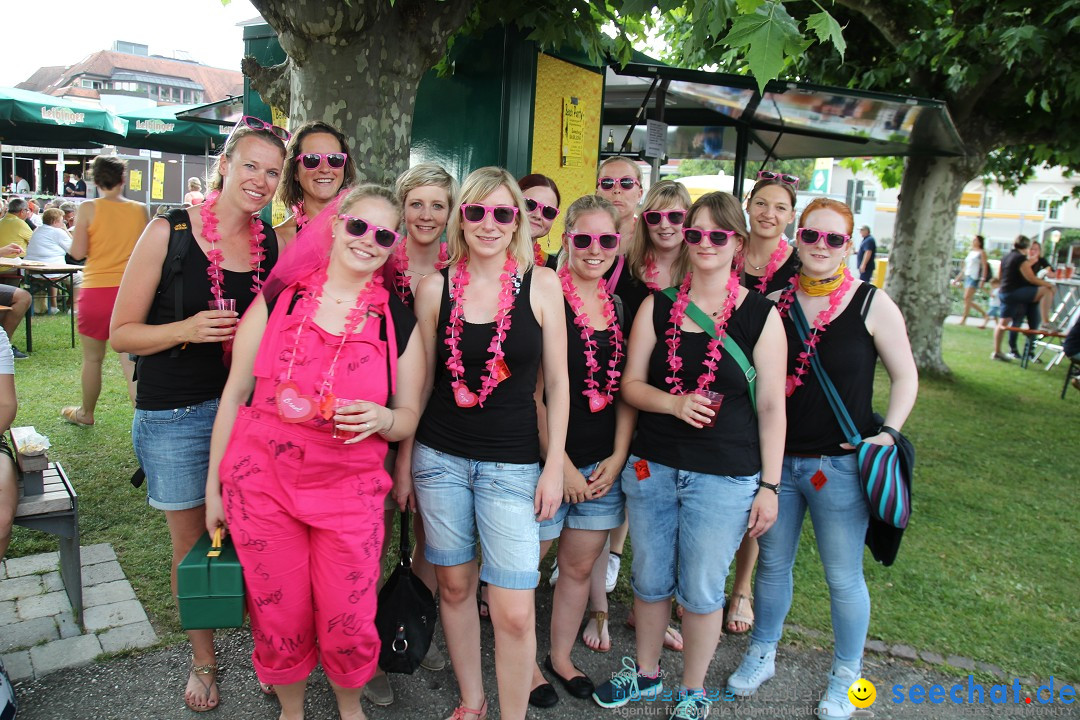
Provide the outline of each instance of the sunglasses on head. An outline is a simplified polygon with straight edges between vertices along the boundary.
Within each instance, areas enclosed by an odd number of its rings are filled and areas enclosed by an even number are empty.
[[[722,247],[726,245],[731,238],[737,234],[736,231],[719,229],[713,230],[705,230],[697,228],[685,228],[683,231],[683,237],[685,242],[692,245],[699,245],[706,236],[714,247]]]
[[[851,236],[847,234],[823,231],[810,228],[800,228],[796,233],[798,237],[804,244],[811,245],[817,245],[823,238],[830,248],[837,249],[842,248],[846,243],[850,241]]]
[[[598,234],[579,232],[573,233],[566,233],[575,248],[579,250],[586,250],[590,248],[595,241],[603,250],[613,250],[617,248],[620,240],[620,233],[596,233]]]
[[[336,152],[338,153],[306,153],[299,155],[299,159],[304,168],[311,170],[316,170],[325,162],[331,168],[336,169],[340,169],[344,167],[348,157],[347,153]]]
[[[610,190],[614,188],[617,182],[623,190],[630,190],[636,186],[640,186],[640,182],[634,177],[630,176],[626,176],[621,178],[603,177],[599,178],[597,185],[604,190]]]
[[[400,234],[390,229],[372,224],[362,218],[341,213],[338,217],[343,221],[344,231],[354,238],[361,238],[371,230],[376,244],[385,249],[392,248],[401,238]]]
[[[796,176],[788,174],[772,172],[772,171],[763,170],[758,172],[757,177],[758,180],[778,180],[783,183],[795,186],[799,186],[800,178]]]
[[[665,211],[653,210],[649,210],[641,214],[647,224],[652,226],[659,225],[665,216],[671,225],[681,225],[686,217],[686,210],[669,210]]]
[[[267,122],[257,117],[245,115],[241,118],[236,127],[245,126],[253,130],[269,132],[278,138],[287,143],[291,137],[291,133],[285,129]]]
[[[545,204],[534,199],[526,197],[525,201],[528,212],[532,212],[539,208],[542,216],[547,220],[552,221],[559,215],[560,211],[558,207]]]
[[[489,212],[497,224],[508,225],[513,223],[519,211],[518,207],[507,205],[488,206],[476,203],[463,203],[460,207],[465,220],[471,223],[481,223]]]

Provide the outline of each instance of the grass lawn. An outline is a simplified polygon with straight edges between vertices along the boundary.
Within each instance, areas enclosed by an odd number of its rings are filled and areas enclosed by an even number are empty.
[[[1080,558],[1077,547],[1080,477],[1080,394],[1071,388],[1065,402],[1058,399],[1065,369],[1046,371],[989,361],[990,331],[948,326],[945,335],[945,355],[955,375],[949,380],[923,379],[917,406],[905,429],[918,450],[914,513],[896,564],[885,569],[865,555],[872,602],[871,638],[998,664],[1009,675],[1080,679]],[[104,390],[94,429],[74,427],[59,420],[59,407],[79,402],[80,350],[68,348],[66,317],[35,317],[35,353],[16,367],[20,409],[16,424],[35,426],[53,440],[52,458],[61,460],[80,494],[82,543],[111,542],[157,629],[168,639],[179,639],[179,627],[168,584],[169,541],[163,517],[145,504],[145,487],[136,491],[127,481],[136,467],[129,436],[132,413],[115,356],[107,359]],[[808,522],[796,568],[796,594],[789,622],[826,632],[830,629],[828,597]],[[56,549],[54,538],[17,527],[10,554],[16,556]],[[889,379],[879,369],[876,406],[883,411]],[[620,582],[619,600],[629,601],[629,593]],[[14,341],[22,348],[24,339],[21,327]]]

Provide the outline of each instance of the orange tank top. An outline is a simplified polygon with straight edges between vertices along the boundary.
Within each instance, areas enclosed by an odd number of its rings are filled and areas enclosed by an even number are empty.
[[[119,286],[126,266],[136,242],[147,224],[145,204],[130,201],[122,202],[98,199],[94,201],[94,215],[88,231],[89,238],[86,263],[83,273],[83,288],[114,287]]]

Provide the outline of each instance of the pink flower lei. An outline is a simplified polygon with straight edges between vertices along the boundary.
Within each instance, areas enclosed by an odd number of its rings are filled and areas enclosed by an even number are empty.
[[[612,353],[608,363],[607,382],[603,392],[599,391],[600,384],[594,377],[599,370],[599,364],[596,358],[598,346],[593,336],[594,331],[588,317],[582,310],[584,304],[579,296],[568,267],[564,266],[558,273],[562,283],[563,294],[575,316],[574,322],[580,329],[581,337],[585,344],[586,388],[582,393],[588,398],[590,410],[597,413],[614,401],[614,395],[618,389],[618,379],[621,374],[617,369],[623,357],[623,333],[618,323],[614,305],[602,282],[598,284],[597,292],[603,306],[604,315],[611,333],[612,343]]]
[[[659,292],[662,290],[657,281],[659,277],[659,270],[655,261],[650,255],[644,262],[644,278],[642,278],[647,288],[652,292]]]
[[[291,207],[293,213],[293,217],[296,223],[296,228],[298,232],[308,221],[304,208],[304,204],[303,200],[301,200]]]
[[[203,226],[202,235],[211,246],[206,254],[209,262],[207,273],[210,281],[211,293],[216,302],[222,300],[224,296],[222,285],[224,276],[221,266],[225,256],[217,245],[221,238],[218,228],[219,221],[213,210],[220,195],[218,190],[209,193],[200,208],[200,214]],[[262,222],[258,215],[252,215],[249,221],[251,233],[249,244],[250,265],[253,275],[252,295],[257,295],[261,290],[264,281],[262,263],[265,258],[265,251],[262,246],[265,236]]]
[[[669,317],[672,327],[666,331],[668,350],[667,362],[670,375],[664,378],[671,387],[669,393],[676,395],[686,394],[679,373],[684,365],[677,352],[680,344],[681,326],[690,302],[689,294],[693,272],[688,272],[684,278],[672,307]],[[730,273],[726,286],[727,295],[720,316],[715,322],[715,338],[710,340],[703,363],[705,370],[698,378],[696,392],[707,390],[715,378],[715,371],[722,356],[720,349],[726,334],[726,328],[735,307],[739,288],[739,273],[733,268]]]
[[[544,267],[546,260],[546,253],[543,251],[539,242],[533,242],[534,260],[536,266]]]
[[[510,375],[504,360],[503,344],[511,324],[510,315],[515,303],[515,281],[517,273],[517,261],[508,253],[500,279],[499,303],[495,316],[495,331],[487,350],[493,354],[486,362],[487,373],[482,379],[479,396],[470,391],[464,379],[464,367],[459,346],[464,320],[464,293],[470,279],[466,260],[459,262],[452,280],[450,292],[452,306],[446,332],[447,338],[445,342],[451,351],[445,365],[453,377],[452,385],[455,401],[459,407],[465,408],[478,405],[482,407],[497,385]]]
[[[314,401],[319,412],[326,420],[333,416],[335,398],[333,391],[336,367],[341,353],[349,338],[364,319],[369,315],[374,297],[384,282],[382,275],[376,272],[358,294],[355,303],[347,315],[342,338],[328,367],[322,373],[318,394]],[[280,373],[278,380],[279,390],[286,386],[296,386],[291,379],[292,369],[298,361],[303,364],[303,350],[299,340],[304,330],[320,307],[323,290],[327,277],[325,268],[299,291],[303,297],[298,314],[303,314],[291,346],[282,353],[282,358],[288,357],[288,364],[286,369]]]
[[[782,235],[777,246],[771,255],[764,274],[754,288],[762,294],[766,293],[768,283],[779,268],[783,262],[785,253],[788,246]]]
[[[394,287],[395,293],[404,304],[409,305],[408,297],[411,290],[411,283],[408,276],[409,260],[407,249],[408,237],[403,237],[395,249],[394,262]],[[440,241],[438,260],[435,266],[437,270],[445,267],[448,259],[447,243]]]
[[[843,279],[838,288],[829,294],[829,305],[818,313],[812,324],[810,336],[803,343],[805,349],[799,353],[797,363],[793,373],[786,377],[785,394],[790,397],[798,387],[804,384],[804,377],[810,370],[810,360],[820,339],[820,335],[836,316],[841,303],[854,279],[845,266],[842,271]],[[801,274],[796,274],[791,280],[789,287],[781,294],[777,304],[777,308],[782,318],[790,312]]]

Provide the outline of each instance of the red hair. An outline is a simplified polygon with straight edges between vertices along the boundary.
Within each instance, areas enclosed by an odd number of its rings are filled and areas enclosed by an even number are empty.
[[[800,228],[805,227],[805,220],[809,214],[817,210],[831,210],[843,216],[846,222],[847,229],[846,231],[848,235],[852,235],[854,228],[854,220],[852,212],[847,204],[836,200],[824,197],[819,197],[814,199],[805,207],[800,216],[798,226]]]

